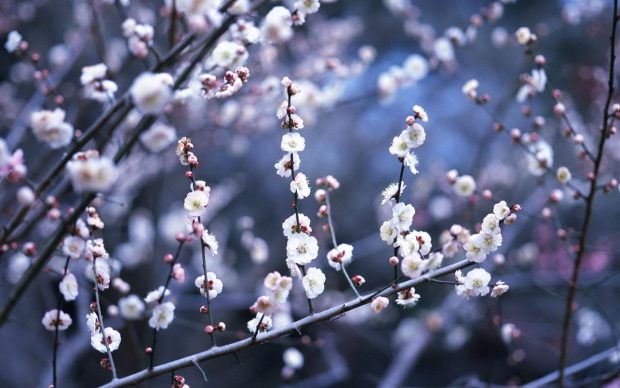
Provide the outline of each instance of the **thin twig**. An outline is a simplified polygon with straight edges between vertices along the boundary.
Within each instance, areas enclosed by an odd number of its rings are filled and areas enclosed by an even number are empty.
[[[570,325],[581,263],[584,256],[586,243],[593,211],[594,199],[597,191],[596,189],[607,136],[609,117],[609,111],[614,91],[616,48],[616,31],[618,20],[618,0],[614,0],[613,4],[612,25],[612,29],[610,39],[610,50],[608,86],[607,96],[603,112],[602,126],[600,130],[598,146],[594,163],[593,177],[591,180],[589,192],[585,200],[586,204],[577,253],[574,263],[567,297],[562,328],[560,352],[558,384],[563,387],[564,381],[564,370],[567,358],[568,340],[570,329]]]

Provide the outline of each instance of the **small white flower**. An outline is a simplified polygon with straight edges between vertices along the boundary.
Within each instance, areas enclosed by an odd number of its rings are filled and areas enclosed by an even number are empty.
[[[469,237],[467,241],[463,246],[466,252],[466,256],[468,260],[480,263],[486,259],[487,254],[484,248],[485,246],[485,242],[483,236],[480,234],[474,234]]]
[[[96,334],[99,330],[100,327],[98,318],[97,313],[93,312],[90,312],[90,313],[86,315],[87,322],[87,326],[91,332],[91,336]]]
[[[462,93],[466,96],[471,99],[475,99],[477,95],[477,88],[479,87],[479,83],[478,80],[474,79],[470,79],[463,85],[462,89]]]
[[[383,190],[381,196],[382,194],[383,199],[381,203],[381,205],[385,205],[383,204],[389,203],[393,200],[395,200],[398,190],[398,183],[392,183],[389,185]],[[403,192],[406,186],[403,181],[402,183],[401,181],[400,187],[400,191],[399,196],[402,195]]]
[[[184,203],[184,207],[188,214],[192,216],[199,216],[204,213],[205,209],[209,202],[209,195],[210,191],[208,188],[204,190],[196,190],[188,193],[185,198]]]
[[[164,292],[164,288],[165,287],[161,286],[156,289],[157,290],[150,291],[144,299],[145,303],[150,307],[152,307],[156,304],[157,304],[159,300]],[[163,296],[167,296],[171,293],[169,289],[165,289],[165,295]]]
[[[211,55],[207,61],[207,67],[219,66],[225,69],[237,68],[243,65],[249,56],[247,50],[244,45],[231,41],[220,41],[213,50]]]
[[[19,47],[22,41],[22,35],[18,32],[14,30],[9,33],[7,39],[4,46],[7,51],[7,52],[12,53],[16,51]]]
[[[426,268],[425,267],[424,262],[420,256],[417,252],[413,252],[413,253],[409,255],[404,257],[401,262],[401,269],[403,274],[411,278],[416,278],[420,276]]]
[[[304,364],[304,357],[302,353],[298,349],[294,348],[287,348],[283,354],[283,360],[285,365],[290,368],[295,369],[301,369]]]
[[[305,148],[305,140],[300,134],[296,132],[288,133],[283,135],[281,143],[281,147],[282,151],[292,153],[302,152]]]
[[[412,54],[405,59],[402,70],[407,78],[414,82],[418,81],[426,77],[428,73],[429,69],[428,61],[422,56],[418,54]]]
[[[69,273],[64,276],[62,280],[59,284],[59,289],[63,296],[66,301],[71,301],[76,299],[78,295],[79,290],[77,281],[76,277],[71,273]]]
[[[393,244],[399,233],[398,229],[394,223],[392,219],[388,221],[384,221],[380,228],[380,236],[383,241],[390,245]]]
[[[488,283],[490,282],[491,276],[487,271],[481,268],[477,268],[470,271],[465,277],[463,281],[463,285],[467,291],[467,296],[483,296],[488,294],[489,290]]]
[[[287,8],[280,6],[276,6],[268,12],[261,27],[261,39],[264,43],[271,44],[283,42],[288,40],[293,36],[292,24],[293,22],[291,13]]]
[[[297,193],[298,199],[302,199],[307,197],[312,193],[310,188],[308,179],[305,174],[301,173],[297,173],[295,178],[290,184],[290,189],[292,193]]]
[[[157,74],[146,72],[140,75],[134,82],[130,90],[132,100],[138,109],[145,114],[159,114],[168,103],[172,96],[172,79],[169,74],[161,73]]]
[[[65,111],[57,107],[54,111],[44,110],[31,113],[31,126],[35,135],[38,140],[48,143],[54,149],[66,146],[70,143],[74,133],[74,129],[72,125],[64,121],[65,117]]]
[[[86,244],[85,241],[81,237],[75,236],[67,236],[63,241],[63,254],[72,258],[73,259],[78,259],[83,255]]]
[[[320,1],[318,0],[297,0],[294,4],[294,6],[297,11],[307,15],[308,14],[312,14],[318,12],[318,11],[320,7]]]
[[[491,297],[497,297],[502,295],[508,291],[509,290],[509,286],[503,282],[501,281],[497,281],[491,292]]]
[[[557,169],[556,176],[557,180],[562,184],[566,184],[568,182],[572,179],[572,175],[570,171],[567,167],[563,166]]]
[[[257,328],[260,321],[260,326],[258,332],[265,332],[271,329],[272,325],[272,320],[270,316],[265,316],[261,313],[257,313],[256,317],[249,321],[248,320],[247,327],[249,332],[253,334],[257,331]]]
[[[454,190],[456,194],[462,197],[469,197],[475,192],[476,188],[476,183],[473,177],[469,175],[462,175],[457,178],[453,186]]]
[[[165,302],[158,305],[153,309],[152,315],[148,322],[149,326],[157,330],[162,329],[166,329],[173,320],[174,318],[175,305],[171,302]]]
[[[287,259],[298,265],[306,265],[313,261],[318,255],[318,242],[315,238],[304,233],[297,233],[289,236],[287,243]]]
[[[72,324],[72,320],[70,316],[61,310],[53,309],[54,310],[47,311],[41,321],[43,325],[47,330],[55,331],[57,327],[59,331],[65,330]]]
[[[323,293],[325,288],[324,286],[326,279],[325,275],[323,273],[319,268],[312,267],[307,270],[306,275],[302,279],[302,283],[308,299],[313,299]]]
[[[409,204],[405,204],[401,202],[395,205],[392,209],[392,219],[396,227],[399,231],[403,231],[408,230],[412,223],[415,212],[415,208]]]
[[[515,35],[519,44],[522,45],[526,45],[530,40],[532,36],[532,34],[529,28],[527,27],[521,27],[516,30]]]
[[[405,166],[409,167],[413,175],[418,174],[419,171],[418,171],[417,167],[419,163],[419,162],[418,158],[416,154],[412,152],[408,152],[405,156],[403,161]]]
[[[202,240],[205,246],[213,256],[218,254],[219,243],[214,235],[209,233],[208,230],[204,230],[202,237]]]
[[[420,106],[418,105],[414,105],[412,109],[414,113],[420,120],[424,122],[428,122],[428,115],[424,109]]]
[[[176,130],[172,127],[161,123],[155,123],[151,128],[140,135],[140,141],[149,152],[156,153],[160,152],[172,144],[177,138]]]
[[[415,306],[420,298],[420,295],[415,293],[415,288],[411,287],[413,288],[406,289],[398,292],[398,296],[396,300],[396,303],[406,308]]]
[[[543,140],[539,140],[536,142],[529,145],[529,152],[526,157],[528,172],[535,176],[542,176],[547,170],[553,166],[553,161],[554,157],[553,150],[547,142]]]
[[[208,291],[208,296],[210,300],[215,298],[222,292],[223,288],[223,282],[218,278],[214,272],[207,272],[207,281],[205,282],[205,277],[202,275],[196,278],[194,283],[197,288],[199,288],[201,294],[206,297],[207,293],[205,290],[205,283]]]
[[[416,237],[413,233],[408,233],[404,235],[400,233],[397,237],[397,240],[395,246],[399,247],[398,253],[402,256],[408,256],[419,251],[420,247],[419,243]]]
[[[283,156],[278,162],[276,162],[274,166],[278,175],[282,177],[290,177],[292,173],[291,164],[291,154],[289,153]],[[298,171],[300,167],[300,156],[296,153],[292,153],[293,157],[293,164],[292,166],[295,171]]]
[[[426,134],[425,130],[423,126],[417,123],[414,123],[406,129],[402,131],[399,137],[406,141],[407,145],[411,148],[416,148],[420,146],[424,143],[426,138]]]
[[[390,154],[392,154],[398,157],[400,157],[404,158],[409,151],[410,147],[408,143],[404,137],[402,136],[396,136],[398,137],[394,137],[391,145],[389,149]]]
[[[339,244],[336,249],[330,250],[327,255],[328,264],[333,268],[340,271],[341,266],[345,266],[349,264],[352,260],[353,256],[352,255],[353,250],[353,246],[346,244]]]
[[[299,233],[311,234],[312,230],[310,226],[311,220],[306,216],[302,213],[298,213],[299,223],[299,229],[297,223],[297,216],[294,214],[290,216],[282,223],[283,233],[285,237],[290,237],[294,234]]]
[[[105,341],[107,342],[109,350],[112,352],[118,349],[120,345],[121,341],[121,336],[119,332],[107,326],[104,331],[105,335]],[[93,348],[101,353],[107,353],[106,344],[105,346],[104,337],[100,331],[91,336],[91,345]]]
[[[502,200],[494,205],[493,210],[493,214],[500,220],[502,220],[509,215],[511,210],[510,209],[507,205],[506,201]]]
[[[73,159],[67,163],[67,170],[71,179],[74,189],[79,192],[87,191],[94,192],[104,192],[109,190],[116,181],[118,176],[118,172],[116,167],[112,160],[106,157],[100,157],[97,152],[90,151],[74,155]]]
[[[376,298],[371,302],[371,308],[373,312],[378,313],[379,313],[389,305],[389,301],[386,297],[380,296]]]
[[[118,305],[120,312],[122,318],[128,320],[136,320],[141,319],[143,314],[145,310],[145,306],[141,298],[133,294],[119,299]]]
[[[481,225],[481,231],[486,233],[497,234],[501,232],[500,225],[500,220],[495,214],[491,213],[492,214],[487,214],[484,218]]]
[[[492,253],[498,249],[498,247],[502,245],[502,237],[501,233],[481,233],[482,244],[482,248],[486,254]]]

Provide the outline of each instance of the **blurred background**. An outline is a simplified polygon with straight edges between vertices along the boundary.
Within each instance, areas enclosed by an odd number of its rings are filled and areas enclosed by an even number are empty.
[[[404,201],[415,206],[414,228],[429,231],[437,248],[441,232],[456,223],[471,229],[492,209],[493,201],[458,198],[444,178],[450,168],[475,177],[479,190],[491,189],[495,198],[521,204],[524,210],[516,224],[506,228],[500,255],[484,263],[494,277],[510,284],[510,292],[500,299],[481,298],[467,301],[456,296],[452,285],[423,284],[416,291],[423,297],[414,309],[403,310],[393,305],[378,316],[365,307],[337,319],[240,353],[240,365],[232,355],[203,363],[211,386],[374,386],[382,383],[400,386],[446,386],[523,383],[557,369],[560,331],[571,258],[555,231],[560,223],[569,232],[580,226],[584,206],[566,191],[562,202],[550,207],[553,216],[546,220],[540,214],[557,182],[529,174],[524,150],[510,144],[508,133],[495,133],[492,125],[499,119],[506,127],[538,132],[554,149],[554,166],[570,166],[580,188],[587,169],[570,141],[562,137],[563,123],[553,115],[551,89],[561,89],[570,119],[589,144],[594,144],[606,91],[611,2],[599,0],[518,1],[511,5],[483,0],[342,1],[323,4],[285,45],[249,47],[250,82],[231,99],[197,99],[172,107],[159,121],[174,127],[178,136],[191,136],[201,163],[195,174],[213,188],[205,225],[220,240],[220,253],[209,265],[224,282],[224,292],[211,303],[215,319],[227,323],[227,331],[217,337],[221,345],[249,335],[245,323],[254,316],[247,310],[261,292],[262,278],[271,271],[287,272],[281,222],[291,214],[289,182],[275,174],[274,163],[281,157],[279,124],[274,111],[284,97],[278,82],[285,75],[300,83],[303,92],[294,103],[306,126],[301,169],[312,180],[331,173],[342,185],[331,197],[338,241],[354,245],[354,260],[347,271],[366,277],[365,293],[390,282],[392,269],[386,263],[392,251],[379,239],[379,226],[388,217],[380,206],[381,190],[398,179],[399,164],[388,151],[392,138],[400,133],[414,103],[423,106],[429,114],[426,143],[417,150],[420,175],[405,174]],[[30,181],[40,182],[50,164],[63,154],[38,142],[28,127],[31,106],[54,107],[54,95],[44,96],[32,80],[35,71],[46,68],[64,99],[63,107],[76,129],[86,129],[104,110],[102,104],[80,98],[79,69],[104,61],[123,93],[154,58],[139,60],[128,55],[120,25],[126,16],[155,26],[155,46],[166,52],[165,3],[133,0],[127,6],[111,1],[0,0],[0,36],[17,29],[42,58],[40,65],[0,52],[0,133],[11,149],[23,148]],[[161,258],[176,249],[174,234],[186,228],[182,201],[190,187],[172,144],[156,154],[140,144],[120,166],[122,175],[111,194],[97,200],[106,224],[105,241],[120,277],[131,285],[131,293],[143,297],[164,282],[168,267]],[[569,363],[575,362],[618,343],[618,221],[618,191],[598,196],[571,332]],[[41,326],[42,313],[55,307],[59,278],[50,270],[41,274],[0,331],[0,386],[48,386],[50,382],[52,335]],[[192,281],[202,270],[198,244],[189,244],[181,253],[188,280],[171,286],[177,316],[169,329],[160,332],[156,364],[205,349],[210,345],[198,309],[204,302]],[[79,275],[80,297],[63,308],[75,318],[72,327],[61,335],[58,385],[72,387],[94,386],[109,381],[110,375],[98,365],[101,355],[91,348],[84,318],[93,294],[78,262],[71,269]],[[148,360],[142,349],[150,345],[151,332],[146,319],[126,322],[111,309],[105,321],[123,334],[121,348],[113,354],[121,377],[144,368]],[[327,276],[327,291],[315,301],[318,310],[353,298],[341,276],[329,268],[324,258],[330,246],[316,202],[311,197],[300,202],[301,211],[310,217],[321,248],[318,258]],[[546,57],[547,88],[521,105],[515,99],[522,75],[534,69],[533,57],[515,42],[514,31],[525,25],[539,36],[535,50]],[[1,255],[0,300],[4,300],[31,260],[17,250]],[[424,58],[429,73],[392,87],[394,74],[415,54]],[[0,180],[0,223],[4,225],[16,210],[15,193],[19,186]],[[58,224],[45,218],[20,236],[19,242],[43,243]],[[480,82],[479,92],[491,95],[489,104],[477,107],[460,92],[464,83],[473,77]],[[108,144],[106,153],[113,153],[138,119],[132,113],[112,136],[94,139]],[[290,318],[297,319],[307,314],[303,291],[296,281],[290,297]],[[604,164],[605,177],[617,177],[620,143],[612,138]],[[301,350],[304,366],[288,374],[282,353],[289,348]],[[605,361],[577,376],[582,381],[619,367]],[[181,370],[191,387],[205,385],[197,368]],[[113,289],[103,294],[104,307],[114,306],[121,295]],[[65,209],[79,197],[65,190],[57,193]],[[472,15],[487,15],[472,39]],[[170,377],[160,377],[142,386],[167,386]],[[442,37],[452,38],[451,51],[436,45]],[[51,261],[50,268],[61,268],[63,257]],[[254,17],[257,21],[269,8],[264,5]]]

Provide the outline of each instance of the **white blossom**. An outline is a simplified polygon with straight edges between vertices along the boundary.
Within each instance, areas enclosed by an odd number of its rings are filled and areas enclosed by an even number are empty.
[[[57,107],[54,111],[46,110],[39,111],[31,113],[31,126],[35,135],[38,140],[48,143],[54,149],[66,146],[70,143],[74,133],[74,129],[72,125],[65,122],[65,111]]]
[[[78,259],[83,255],[86,244],[85,240],[83,238],[76,236],[67,236],[63,241],[62,250],[64,255],[71,257],[73,259]]]
[[[140,135],[140,141],[149,152],[157,153],[165,149],[173,143],[177,138],[176,129],[170,126],[160,123],[155,123],[152,127]]]
[[[202,240],[205,246],[213,256],[218,254],[219,244],[215,236],[214,235],[209,233],[208,230],[205,230],[202,236]]]
[[[391,245],[397,237],[399,233],[399,231],[393,220],[384,221],[380,228],[380,236],[382,240]]]
[[[420,298],[420,295],[415,293],[415,288],[412,287],[398,292],[398,295],[396,301],[397,304],[406,308],[413,307],[416,305]]]
[[[481,268],[477,268],[472,270],[464,277],[457,278],[458,283],[455,287],[458,295],[468,298],[472,296],[485,296],[490,292],[488,285],[492,276],[487,271]]]
[[[398,136],[393,138],[392,143],[389,149],[390,154],[392,154],[398,157],[404,158],[409,151],[410,147],[406,139],[402,136]]]
[[[286,250],[287,250],[287,259],[298,265],[306,265],[313,261],[318,255],[318,243],[315,237],[302,233],[297,233],[292,235],[288,238]]]
[[[456,194],[462,197],[469,197],[475,192],[476,188],[476,183],[473,177],[469,175],[462,175],[457,178],[453,186],[454,190]]]
[[[401,261],[401,269],[403,274],[411,278],[416,278],[420,276],[424,272],[425,268],[424,261],[421,257],[417,252],[414,252],[409,255],[404,257]]]
[[[223,282],[218,278],[214,272],[207,272],[207,276],[206,287],[208,291],[208,296],[210,300],[215,298],[222,292],[223,288]],[[207,291],[205,291],[205,276],[201,275],[196,278],[194,283],[197,288],[199,288],[201,294],[206,297],[207,295]]]
[[[76,299],[78,295],[79,290],[77,280],[75,276],[71,273],[67,273],[59,284],[59,290],[63,296],[66,301],[72,301]]]
[[[556,176],[557,180],[562,184],[566,184],[567,183],[572,179],[572,175],[570,171],[567,167],[563,166],[562,166],[557,169]]]
[[[248,320],[247,327],[249,332],[253,334],[257,331],[257,328],[260,321],[260,327],[258,331],[261,332],[265,332],[271,329],[272,325],[272,320],[270,316],[263,315],[262,313],[257,313],[256,317],[249,321]]]
[[[147,114],[157,114],[161,112],[171,99],[172,95],[172,91],[171,87],[173,83],[172,78],[169,74],[163,73],[153,74],[155,73],[146,72],[138,76],[131,87],[130,91],[132,100],[140,112]]]
[[[207,62],[207,67],[218,66],[227,69],[236,68],[245,64],[248,57],[248,52],[244,45],[233,41],[222,41],[217,44]]]
[[[311,220],[301,212],[296,215],[294,214],[290,216],[284,221],[282,225],[284,237],[290,237],[296,233],[304,233],[309,234],[313,231],[310,226]],[[297,223],[297,216],[299,219],[299,229]]]
[[[466,256],[468,260],[479,263],[484,261],[486,258],[485,242],[483,236],[480,234],[474,234],[469,237],[467,241],[463,246],[466,252]]]
[[[61,310],[53,309],[46,312],[43,317],[41,321],[43,325],[47,330],[55,331],[57,327],[59,331],[65,330],[72,324],[72,320],[70,316]]]
[[[295,179],[290,182],[290,189],[292,193],[297,193],[298,199],[302,199],[307,197],[312,193],[310,188],[308,179],[305,174],[301,173],[295,174]]]
[[[301,369],[304,364],[304,357],[302,353],[298,349],[294,348],[287,348],[283,354],[283,360],[285,365],[290,368],[295,369]]]
[[[302,283],[308,299],[313,299],[323,293],[325,288],[324,286],[326,279],[325,275],[323,273],[319,268],[312,267],[307,270],[306,275],[302,279]]]
[[[418,158],[416,154],[412,152],[408,152],[405,156],[403,161],[404,165],[410,168],[411,173],[415,175],[419,172],[417,168],[419,162]]]
[[[281,143],[281,147],[282,151],[292,153],[302,152],[305,148],[305,140],[299,133],[295,132],[290,132],[292,133],[287,133],[283,135]]]
[[[75,154],[72,160],[68,162],[66,167],[75,190],[81,192],[85,191],[98,192],[104,192],[109,190],[116,181],[118,176],[118,171],[113,161],[106,157],[102,157],[95,151],[88,151],[84,153]]]
[[[269,11],[265,18],[260,30],[261,30],[261,39],[264,43],[271,44],[283,42],[288,40],[293,36],[292,24],[293,22],[291,13],[287,8],[280,6],[276,6]]]
[[[192,216],[199,216],[204,213],[205,209],[209,202],[209,197],[210,189],[206,188],[205,190],[196,190],[189,192],[186,196],[184,200],[184,209]]]
[[[145,305],[141,298],[136,295],[132,294],[122,298],[118,299],[118,305],[120,312],[122,318],[128,320],[136,320],[141,319],[145,310]]]
[[[162,329],[167,329],[170,323],[173,321],[174,317],[175,305],[171,302],[165,302],[158,305],[153,309],[151,317],[148,322],[149,326],[157,330]]]
[[[380,313],[383,310],[389,305],[389,300],[385,297],[381,296],[374,298],[371,303],[371,307],[372,311],[376,313]]]
[[[395,200],[398,190],[398,183],[392,183],[386,187],[382,192],[382,194],[381,194],[383,198],[381,204],[382,205],[389,203],[393,200]],[[406,186],[401,180],[400,189],[400,193],[398,193],[399,197],[403,192]]]
[[[282,177],[290,177],[292,173],[291,164],[291,154],[287,153],[277,162],[276,162],[274,166],[278,175]],[[301,161],[299,155],[296,153],[292,153],[293,157],[293,164],[292,166],[295,171],[299,171]]]
[[[338,245],[337,248],[330,250],[327,255],[328,264],[333,268],[340,271],[341,266],[345,266],[349,264],[352,260],[353,256],[353,246],[344,243]]]
[[[408,230],[412,223],[415,212],[415,208],[409,204],[405,204],[401,202],[395,205],[392,209],[392,219],[396,227],[399,231],[403,231]]]
[[[107,326],[104,331],[105,335],[105,340],[107,343],[109,350],[112,352],[118,349],[120,345],[121,341],[121,336],[119,332]],[[107,349],[104,341],[104,337],[100,330],[91,336],[91,345],[93,348],[101,353],[106,353]]]
[[[506,202],[502,200],[494,205],[493,210],[493,214],[500,220],[502,220],[506,218],[510,213],[510,208],[508,207]]]
[[[16,51],[19,47],[22,41],[22,35],[18,32],[14,30],[9,33],[7,39],[4,46],[7,51],[7,52],[12,53]]]
[[[423,126],[417,123],[413,123],[413,125],[409,126],[404,130],[401,133],[399,137],[406,141],[408,147],[412,148],[416,148],[420,146],[424,143],[426,138],[426,134],[425,130]]]

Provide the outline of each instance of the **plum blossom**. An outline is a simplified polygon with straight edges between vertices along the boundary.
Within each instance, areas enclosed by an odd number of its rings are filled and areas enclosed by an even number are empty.
[[[292,235],[288,238],[286,250],[287,250],[287,259],[298,265],[306,265],[313,261],[318,255],[318,243],[316,238],[304,233],[297,233]]]
[[[222,292],[223,288],[223,282],[218,278],[214,272],[207,272],[207,276],[206,287],[208,291],[208,296],[211,300],[215,298]],[[203,296],[207,297],[207,291],[205,291],[205,276],[201,275],[196,278],[194,283],[197,288],[199,288],[200,292]]]
[[[104,331],[105,335],[105,340],[107,343],[109,350],[112,352],[118,349],[120,345],[121,341],[121,336],[119,332],[107,326]],[[104,340],[104,336],[99,329],[98,333],[93,333],[91,337],[91,345],[93,348],[101,353],[106,353],[107,349]]]
[[[172,89],[173,81],[171,76],[166,73],[154,73],[146,72],[138,76],[130,88],[130,92],[133,102],[141,113],[148,114],[156,114],[160,113],[170,100],[172,96]]]
[[[71,273],[67,273],[59,284],[59,289],[63,296],[66,301],[72,301],[77,298],[79,289],[76,277]]]
[[[174,319],[174,313],[176,306],[171,302],[165,302],[158,305],[153,309],[151,318],[149,319],[148,323],[150,327],[156,330],[167,329],[169,325]]]
[[[89,150],[91,151],[81,152],[74,155],[72,160],[68,162],[66,167],[72,182],[74,189],[79,192],[89,191],[94,192],[104,192],[109,190],[116,181],[118,176],[117,168],[112,160],[104,156],[100,156],[96,150]]]
[[[46,312],[41,322],[46,329],[54,332],[57,328],[60,331],[65,331],[72,323],[71,316],[61,310],[54,309]]]
[[[73,137],[74,129],[72,125],[65,122],[65,111],[59,108],[52,111],[46,110],[38,111],[32,113],[30,123],[34,133],[38,140],[48,143],[50,147],[55,149],[68,145]]]
[[[488,285],[492,276],[485,270],[481,268],[475,268],[467,273],[467,274],[464,278],[459,270],[455,274],[458,283],[455,287],[457,295],[467,298],[474,296],[484,296],[488,294],[490,290]]]
[[[371,307],[372,311],[376,313],[380,313],[383,310],[389,305],[389,301],[388,298],[381,296],[374,298],[371,303]]]
[[[308,299],[313,299],[317,297],[324,292],[326,278],[322,271],[318,268],[312,267],[307,270],[306,275],[302,279],[302,283]]]

